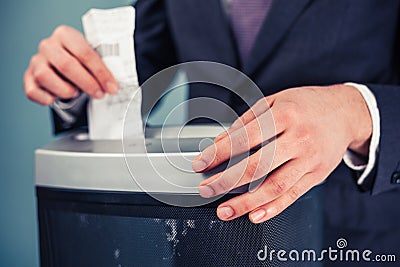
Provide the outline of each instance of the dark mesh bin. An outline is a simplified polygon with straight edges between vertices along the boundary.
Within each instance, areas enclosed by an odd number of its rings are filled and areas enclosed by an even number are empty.
[[[295,250],[300,251],[312,249],[318,252],[321,248],[322,234],[321,185],[310,191],[277,217],[258,225],[251,223],[246,216],[225,223],[216,217],[216,207],[224,201],[237,195],[239,191],[227,194],[222,198],[206,204],[198,194],[198,184],[207,177],[202,174],[189,173],[170,166],[169,162],[189,164],[197,153],[195,149],[204,135],[212,137],[216,135],[214,128],[189,126],[186,133],[181,133],[179,144],[185,159],[178,158],[176,153],[171,153],[167,161],[164,157],[166,152],[160,150],[159,130],[146,132],[146,147],[153,163],[160,168],[158,173],[152,171],[146,162],[148,154],[144,154],[139,150],[130,151],[136,163],[136,174],[141,176],[149,190],[144,190],[132,177],[132,173],[128,172],[120,141],[92,141],[85,139],[79,132],[67,135],[36,151],[36,177],[40,238],[40,250],[41,266],[71,267],[76,266],[247,266],[320,266],[319,262],[307,261],[279,261],[277,255],[278,250],[290,251]],[[159,173],[166,174],[176,182],[183,181],[184,187],[172,187],[170,183],[163,183]],[[175,144],[174,135],[168,136],[167,130],[164,134],[171,144]],[[151,196],[143,192],[155,192]],[[171,205],[179,202],[183,205]],[[192,203],[203,203],[196,206]]]
[[[269,250],[276,249],[292,250],[317,249],[321,247],[321,228],[320,213],[321,206],[318,189],[313,190],[278,216],[264,223],[256,225],[251,223],[246,216],[227,222],[220,221],[215,214],[216,203],[202,207],[182,208],[165,205],[142,193],[122,193],[61,190],[37,187],[40,227],[41,266],[320,266],[316,263],[308,262],[282,262],[277,260],[275,254],[273,262],[268,259],[261,261],[256,255],[267,246]],[[259,255],[264,258],[264,252]]]

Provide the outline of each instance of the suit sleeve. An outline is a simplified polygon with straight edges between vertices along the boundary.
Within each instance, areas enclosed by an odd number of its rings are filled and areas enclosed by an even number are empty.
[[[153,75],[160,71],[177,63],[176,53],[174,44],[169,27],[167,13],[165,5],[165,1],[157,0],[138,0],[135,5],[136,11],[136,25],[134,37],[135,51],[137,63],[137,71],[140,85]]]
[[[164,85],[150,86],[151,83],[143,84],[152,76],[162,70],[178,63],[176,50],[174,41],[171,33],[168,14],[168,9],[166,5],[166,1],[160,0],[138,0],[135,5],[136,13],[136,24],[134,37],[135,51],[137,63],[137,70],[139,83],[142,87],[142,114],[146,114],[151,109],[155,106],[164,91],[175,76],[175,72],[170,72],[169,77],[162,84]]]
[[[148,78],[165,68],[177,64],[175,48],[169,28],[165,2],[161,0],[138,0],[134,5],[136,11],[136,15],[134,39],[136,62],[139,84],[143,84]],[[66,124],[56,111],[52,110],[53,125],[54,133],[58,133],[70,130],[87,125],[87,121],[86,106],[81,110],[75,123],[71,124]],[[148,102],[150,97],[143,91],[143,98],[144,106]],[[151,95],[155,95],[153,92]]]
[[[367,84],[368,88],[372,91],[376,99],[380,114],[380,129],[381,129],[377,160],[374,171],[369,178],[373,180],[372,185],[372,194],[374,195],[395,189],[399,189],[400,185],[393,181],[393,177],[397,171],[399,173],[400,159],[400,86],[395,86],[385,85]]]

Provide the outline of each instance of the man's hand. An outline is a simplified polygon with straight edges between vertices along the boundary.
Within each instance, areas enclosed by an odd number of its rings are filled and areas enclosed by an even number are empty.
[[[24,89],[28,98],[33,101],[43,105],[51,105],[57,97],[64,99],[72,98],[79,95],[79,89],[96,98],[102,98],[105,93],[115,94],[118,89],[118,84],[99,56],[90,46],[80,32],[67,26],[59,26],[49,38],[42,40],[39,46],[38,53],[32,57],[30,64],[24,75]]]
[[[367,155],[372,131],[372,122],[368,108],[363,98],[356,88],[344,84],[324,87],[305,87],[289,89],[260,100],[248,111],[232,124],[228,131],[223,133],[216,138],[213,145],[204,150],[193,162],[193,169],[197,172],[207,171],[227,160],[231,157],[240,154],[258,146],[268,140],[272,140],[250,156],[226,170],[211,177],[200,184],[199,192],[204,197],[211,197],[225,193],[232,189],[268,175],[267,179],[254,191],[248,192],[227,201],[219,206],[217,210],[218,217],[223,220],[230,220],[248,213],[251,221],[257,223],[265,221],[277,215],[289,206],[314,186],[322,182],[340,163],[346,150],[350,149],[360,154]]]

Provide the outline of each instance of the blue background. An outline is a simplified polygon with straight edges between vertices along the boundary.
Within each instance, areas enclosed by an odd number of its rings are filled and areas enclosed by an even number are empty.
[[[88,0],[84,1],[72,0],[65,1],[55,0],[38,0],[34,1],[22,0],[2,1],[0,12],[0,40],[1,65],[0,94],[1,129],[0,204],[0,266],[39,266],[35,191],[34,190],[34,150],[52,139],[49,113],[48,109],[29,102],[24,95],[22,77],[31,57],[37,50],[37,46],[40,40],[50,35],[56,26],[60,24],[66,24],[81,29],[80,17],[91,7],[106,8],[130,4],[131,0]]]

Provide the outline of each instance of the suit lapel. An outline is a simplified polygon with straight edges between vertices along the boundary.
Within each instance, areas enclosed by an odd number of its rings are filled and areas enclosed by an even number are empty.
[[[223,63],[230,65],[234,67],[239,67],[239,57],[234,37],[233,37],[229,21],[229,19],[225,13],[222,4],[222,0],[205,0],[197,1],[189,0],[194,6],[194,8],[198,10],[199,14],[204,14],[207,23],[202,22],[201,26],[204,31],[204,37],[207,38],[207,42],[213,42],[215,47],[219,49],[219,54],[222,58]],[[218,58],[214,59],[218,61]]]
[[[254,47],[251,51],[248,59],[244,64],[243,69],[244,73],[251,75],[264,60],[271,54],[290,28],[295,22],[299,16],[312,0],[275,0],[273,3],[268,15],[264,22],[256,39]]]

